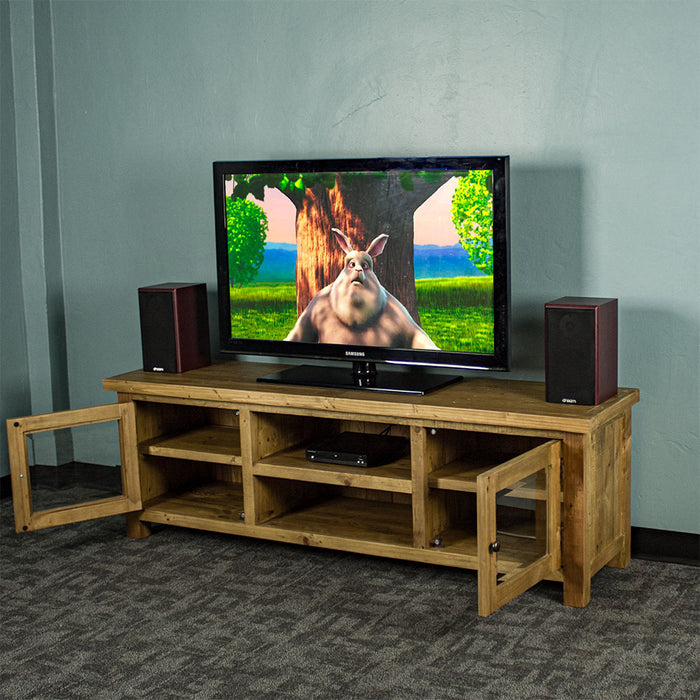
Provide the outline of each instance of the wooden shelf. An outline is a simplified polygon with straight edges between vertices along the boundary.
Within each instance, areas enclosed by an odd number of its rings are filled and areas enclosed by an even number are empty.
[[[142,453],[156,456],[233,465],[242,465],[240,435],[238,428],[214,425],[207,425],[176,434],[157,438],[140,445]]]
[[[430,487],[445,490],[476,493],[476,477],[488,468],[468,466],[465,462],[460,460],[459,462],[454,462],[431,475],[428,481]],[[508,497],[535,500],[546,500],[546,491],[542,488],[534,488],[528,482],[523,480],[512,485],[508,490]]]
[[[491,452],[481,451],[461,457],[434,471],[428,478],[429,487],[444,490],[475,493],[477,489],[477,478],[482,474],[494,468],[505,468],[509,465],[536,461],[548,445],[544,444],[520,454],[509,452]],[[546,488],[533,486],[532,479],[521,479],[507,487],[508,496],[515,498],[535,500],[547,500]]]
[[[480,452],[474,454],[462,456],[433,472],[428,479],[429,487],[447,490],[469,492],[476,492],[476,482],[477,476],[501,463],[507,458],[500,454]]]
[[[266,457],[253,465],[253,473],[257,476],[264,476],[310,482],[410,494],[412,490],[410,457],[407,457],[383,466],[366,468],[315,462],[306,460],[304,447],[291,450],[282,451],[274,455]]]
[[[304,507],[276,518],[264,524],[264,528],[310,533],[315,536],[330,537],[354,543],[353,551],[365,551],[361,543],[374,543],[412,548],[413,542],[411,505],[346,497],[342,496]]]
[[[140,517],[141,521],[225,532],[242,533],[245,527],[241,519],[243,511],[243,492],[240,484],[225,482],[212,482],[181,493],[168,493],[147,504]]]

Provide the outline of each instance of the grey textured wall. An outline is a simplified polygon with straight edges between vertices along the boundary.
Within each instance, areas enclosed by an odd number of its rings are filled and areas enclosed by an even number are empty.
[[[642,403],[634,408],[633,525],[698,533],[699,220],[700,102],[700,7],[697,2],[427,1],[232,0],[228,2],[0,2],[2,16],[3,276],[2,359],[3,415],[99,404],[113,399],[101,390],[101,378],[140,366],[137,287],[170,280],[207,281],[213,293],[215,279],[211,163],[215,159],[400,155],[511,154],[512,171],[512,261],[515,377],[543,379],[543,302],[564,295],[613,296],[620,298],[620,384],[642,388]],[[76,446],[80,457],[97,459],[98,445]]]

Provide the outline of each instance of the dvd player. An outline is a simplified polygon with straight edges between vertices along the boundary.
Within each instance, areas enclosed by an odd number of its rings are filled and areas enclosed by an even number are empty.
[[[370,434],[354,432],[344,432],[308,446],[306,450],[306,459],[313,462],[319,462],[349,466],[368,467],[380,466],[394,461],[405,455],[409,443],[407,438],[399,436]]]

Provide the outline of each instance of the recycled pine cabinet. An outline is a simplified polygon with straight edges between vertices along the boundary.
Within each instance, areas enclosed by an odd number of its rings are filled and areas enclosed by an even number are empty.
[[[639,390],[622,388],[611,399],[595,407],[546,403],[543,383],[481,378],[465,380],[421,397],[362,391],[280,386],[256,382],[257,376],[280,370],[280,365],[225,361],[177,375],[135,371],[104,380],[104,388],[117,393],[117,404],[76,411],[7,420],[16,529],[22,531],[126,512],[129,537],[148,537],[152,523],[156,523],[477,570],[479,615],[487,615],[542,579],[562,582],[564,604],[581,608],[589,602],[592,576],[604,566],[625,567],[630,559],[631,408],[639,399]],[[119,422],[123,494],[112,498],[66,508],[33,510],[25,439],[32,433],[107,419]],[[343,432],[400,435],[406,439],[406,450],[390,463],[369,468],[308,461],[305,448],[314,440]]]

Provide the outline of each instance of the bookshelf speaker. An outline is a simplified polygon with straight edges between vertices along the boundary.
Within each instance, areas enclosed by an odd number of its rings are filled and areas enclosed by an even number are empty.
[[[138,289],[143,361],[144,371],[176,373],[183,372],[210,364],[210,351],[206,284],[164,283]]]
[[[545,304],[545,364],[546,398],[547,402],[592,405],[601,403],[617,393],[618,313],[618,299],[578,297],[564,297]]]

